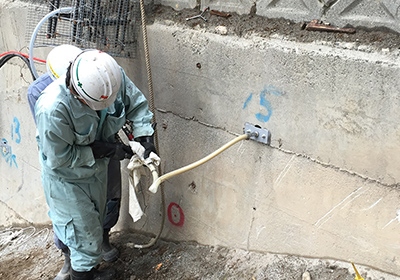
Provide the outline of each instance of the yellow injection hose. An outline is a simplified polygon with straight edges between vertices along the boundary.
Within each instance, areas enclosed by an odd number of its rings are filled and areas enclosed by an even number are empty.
[[[153,182],[149,189],[151,192],[156,193],[160,184],[166,180],[167,180],[172,177],[183,173],[197,167],[206,162],[210,160],[224,151],[233,145],[240,141],[248,139],[251,136],[247,134],[244,134],[237,137],[224,145],[217,150],[205,157],[193,163],[163,175]]]

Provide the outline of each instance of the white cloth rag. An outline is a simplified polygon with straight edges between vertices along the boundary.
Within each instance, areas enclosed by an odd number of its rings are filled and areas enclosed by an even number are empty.
[[[149,167],[150,164],[157,166],[160,164],[160,157],[153,152],[151,152],[148,158],[144,159],[144,155],[145,149],[139,142],[133,141],[129,141],[129,144],[134,154],[131,158],[129,163],[127,167],[130,171],[129,182],[129,212],[134,222],[138,221],[142,216],[143,212],[137,198],[136,193],[141,176],[145,174],[144,170],[144,166]]]

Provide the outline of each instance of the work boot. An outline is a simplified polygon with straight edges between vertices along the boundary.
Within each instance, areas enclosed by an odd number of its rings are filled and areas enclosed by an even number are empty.
[[[89,271],[81,272],[76,271],[71,268],[71,271],[70,276],[71,276],[70,280],[114,280],[116,275],[116,273],[115,269],[111,268],[104,270],[101,271],[94,268],[93,269]]]
[[[102,270],[92,269],[93,273],[93,280],[114,280],[116,276],[116,270],[113,268],[107,268],[109,269]]]
[[[102,256],[103,260],[107,262],[111,262],[115,261],[118,257],[119,256],[119,252],[118,249],[111,245],[109,241],[109,230],[104,230],[103,234],[102,251]]]
[[[70,280],[94,280],[93,269],[89,271],[80,272],[76,271],[71,268],[70,273]]]
[[[62,251],[65,257],[63,266],[54,279],[55,280],[69,280],[70,278],[70,270],[71,266],[70,259],[70,252],[68,248],[66,249],[62,249]]]

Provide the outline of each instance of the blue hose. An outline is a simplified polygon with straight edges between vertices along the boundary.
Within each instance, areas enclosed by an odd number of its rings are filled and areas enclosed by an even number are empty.
[[[61,8],[53,11],[49,13],[44,17],[41,20],[37,25],[34,30],[32,34],[29,46],[29,61],[31,70],[36,80],[39,76],[34,65],[33,56],[33,46],[38,32],[43,23],[49,18],[59,13],[71,12],[73,8],[71,7],[64,7],[66,8]]]

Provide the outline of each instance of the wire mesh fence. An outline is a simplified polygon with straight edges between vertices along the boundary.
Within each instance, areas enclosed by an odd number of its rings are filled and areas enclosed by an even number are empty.
[[[35,30],[37,31],[33,46],[35,47],[44,47],[55,46],[63,44],[71,44],[83,49],[93,48],[101,50],[115,56],[128,57],[135,57],[136,53],[138,35],[141,22],[139,0],[49,0],[30,4],[33,6],[29,9],[26,36],[27,41],[30,41]],[[50,17],[37,29],[38,23],[48,14],[60,8],[66,7],[71,7],[69,12],[56,13],[54,16]]]

